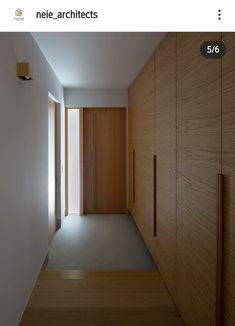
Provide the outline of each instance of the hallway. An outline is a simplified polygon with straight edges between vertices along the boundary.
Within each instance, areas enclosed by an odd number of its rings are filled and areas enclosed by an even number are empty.
[[[105,269],[109,270],[132,269],[155,269],[156,266],[131,216],[118,214],[102,214],[81,216],[73,214],[65,218],[64,222],[61,229],[56,232],[49,251],[49,262],[47,266],[47,270],[69,270],[73,269],[84,270],[94,270]]]
[[[50,326],[77,325],[88,326],[105,325],[109,326],[130,325],[140,326],[144,325],[175,326],[183,325],[183,322],[152,258],[131,216],[123,214],[101,214],[80,216],[75,214],[70,214],[55,235],[49,251],[49,262],[45,270],[41,271],[21,321],[20,326],[37,325]]]
[[[0,326],[18,326],[23,315],[22,325],[39,326],[51,325],[108,326],[151,325],[224,326],[235,325],[235,88],[235,33],[211,32],[121,33],[0,33],[2,66],[0,78],[1,115],[0,124],[1,159],[0,248],[1,265],[0,274]],[[219,57],[209,59],[204,52],[205,47],[215,47],[223,49]]]

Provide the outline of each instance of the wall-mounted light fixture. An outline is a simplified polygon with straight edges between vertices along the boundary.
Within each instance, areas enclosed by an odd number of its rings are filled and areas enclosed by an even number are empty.
[[[33,79],[32,72],[32,68],[30,63],[24,62],[19,62],[21,63],[17,63],[17,77],[18,77],[23,80],[31,80]]]

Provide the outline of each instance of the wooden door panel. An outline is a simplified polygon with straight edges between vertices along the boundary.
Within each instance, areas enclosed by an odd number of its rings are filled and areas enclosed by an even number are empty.
[[[167,283],[172,294],[176,299],[176,220],[176,33],[168,33],[157,50],[155,57],[156,75],[155,73],[156,83],[155,81],[156,89],[156,143],[157,165],[157,232],[155,250],[159,267],[163,276]]]
[[[122,213],[126,212],[126,110],[123,108],[87,108],[83,110],[84,131],[83,135],[84,149],[84,163],[83,167],[84,171],[84,213]]]
[[[223,80],[222,87],[222,132],[223,130],[222,138],[223,142],[222,147],[222,172],[225,176],[225,213],[224,217],[225,221],[225,270],[224,277],[225,275],[224,304],[224,325],[231,326],[235,324],[235,246],[235,33],[224,33],[222,39],[222,40],[226,48],[226,54],[223,58],[222,66]]]
[[[155,119],[154,96],[154,56],[151,56],[129,89],[129,105],[128,109],[129,115],[128,122],[129,120],[129,208],[144,236],[145,241],[151,250],[153,249],[153,236],[154,232],[153,227],[153,208],[154,204],[153,191],[153,157],[155,153],[155,148],[154,144],[155,138]],[[133,150],[135,150],[135,202],[133,202]]]
[[[178,228],[177,237],[177,287],[178,305],[187,325],[215,325],[216,272],[216,177],[221,169],[221,60],[209,60],[202,57],[200,53],[201,44],[205,41],[212,40],[221,40],[221,33],[177,33],[177,86],[178,90],[177,115],[177,221]]]

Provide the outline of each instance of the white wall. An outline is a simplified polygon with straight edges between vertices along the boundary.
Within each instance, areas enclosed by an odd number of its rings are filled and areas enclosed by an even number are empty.
[[[35,42],[30,33],[0,33],[0,60],[1,64],[0,83],[0,146],[1,150],[0,163],[0,302],[0,325],[9,326],[17,326],[30,294],[40,268],[48,249],[48,92],[52,93],[62,104],[61,109],[62,121],[64,116],[63,97],[63,89]],[[31,62],[34,73],[34,81],[20,81],[16,76],[16,62],[27,61]],[[60,156],[63,164],[64,148]],[[62,137],[64,136],[63,125],[61,121]]]
[[[68,112],[68,214],[75,213],[79,213],[79,174],[79,110],[75,109],[69,109]]]
[[[92,90],[71,88],[67,88],[65,91],[65,105],[69,107],[77,106],[82,107],[127,107],[128,103],[128,90]]]

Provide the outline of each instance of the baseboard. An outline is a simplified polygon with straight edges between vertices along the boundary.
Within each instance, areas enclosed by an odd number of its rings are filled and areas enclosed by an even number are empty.
[[[62,225],[61,220],[62,219],[57,219],[56,222],[56,230],[57,230],[61,228],[61,223]]]
[[[46,256],[42,265],[41,270],[45,270],[49,261],[49,251],[48,251]]]

